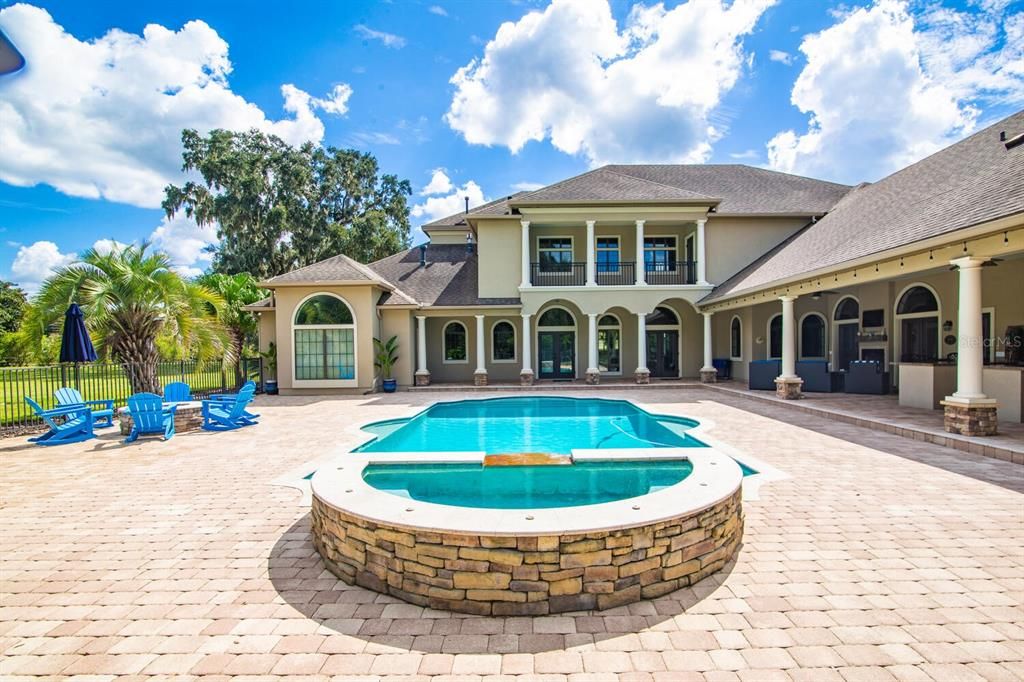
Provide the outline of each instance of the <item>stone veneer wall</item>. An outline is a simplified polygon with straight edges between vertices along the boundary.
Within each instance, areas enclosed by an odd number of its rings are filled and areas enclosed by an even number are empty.
[[[377,524],[333,508],[314,495],[312,506],[312,530],[314,543],[329,569],[342,580],[424,606],[481,615],[533,615],[614,607],[647,598],[654,598],[692,584],[722,568],[737,552],[744,529],[739,488],[733,495],[707,509],[665,521],[628,529],[556,536],[502,536],[468,535],[397,528]]]

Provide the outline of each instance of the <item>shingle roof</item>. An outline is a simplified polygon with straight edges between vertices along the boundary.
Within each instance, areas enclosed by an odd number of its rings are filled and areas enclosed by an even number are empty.
[[[828,211],[850,190],[850,186],[738,164],[703,164],[699,165],[613,165],[604,167],[609,171],[721,199],[716,209],[717,214],[740,215],[744,214],[757,215],[783,214],[798,215],[820,215]]]
[[[402,298],[411,299],[420,304],[430,306],[495,305],[520,305],[520,298],[479,298],[478,293],[477,255],[468,253],[465,246],[456,244],[429,245],[426,251],[426,265],[421,266],[419,248],[415,247],[370,264],[369,267],[394,285],[398,289],[382,305],[403,305]]]
[[[500,198],[470,209],[469,215],[473,216],[494,215],[506,215],[512,212],[509,206],[509,201],[529,193],[524,191]],[[466,224],[466,212],[460,212],[425,224],[423,228],[428,231],[433,228],[455,227]]]
[[[243,308],[247,310],[253,310],[253,311],[274,309],[275,305],[273,297],[268,297],[258,301],[244,305]]]
[[[717,203],[718,197],[677,185],[665,184],[660,181],[644,178],[624,172],[618,169],[628,169],[628,166],[605,166],[542,188],[515,198],[512,203],[525,205],[536,202],[591,201],[669,201]]]
[[[1024,115],[1022,111],[875,183],[858,187],[841,200],[825,217],[790,238],[715,289],[702,303],[707,303],[767,286],[773,283],[937,236],[1007,216],[1024,213],[1024,145],[1007,150],[999,135],[1006,130],[1008,137],[1024,131]]]
[[[264,284],[268,286],[287,284],[298,284],[308,282],[338,281],[353,282],[364,281],[376,283],[386,283],[380,276],[368,267],[343,254],[339,254],[318,262],[268,279]]]

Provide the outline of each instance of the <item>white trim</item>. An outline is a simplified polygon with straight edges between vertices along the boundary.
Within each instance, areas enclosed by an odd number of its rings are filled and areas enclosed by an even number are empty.
[[[842,294],[833,305],[830,318],[832,322],[848,323],[856,321],[859,325],[861,319],[862,307],[858,297],[852,294]],[[836,312],[840,304],[844,302],[848,298],[852,299],[857,303],[858,309],[857,317],[853,319],[836,320]]]
[[[784,326],[784,322],[782,313],[777,313],[770,316],[767,321],[766,328],[766,335],[765,339],[766,343],[766,359],[771,360],[781,360],[781,352],[784,349],[780,349],[780,354],[776,356],[771,355],[771,326],[772,322],[775,318],[779,318]]]
[[[902,345],[901,320],[906,319],[913,319],[933,317],[937,317],[939,322],[936,326],[937,340],[937,359],[941,359],[945,356],[942,351],[943,347],[943,330],[942,301],[937,291],[929,284],[922,282],[914,282],[907,285],[893,298],[893,336],[894,340],[893,351],[894,359],[897,365],[902,361]],[[937,306],[937,310],[920,313],[901,314],[897,312],[901,300],[908,291],[919,286],[925,288],[933,295]]]
[[[542,275],[552,273],[557,274],[560,272],[556,270],[543,271],[542,267],[540,239],[568,239],[570,244],[568,251],[571,257],[569,263],[571,273],[572,263],[576,263],[575,248],[575,241],[573,235],[535,235],[536,260],[538,267],[538,275]],[[545,251],[554,252],[563,252],[567,249],[558,249],[546,248]]]
[[[829,330],[830,336],[828,346],[829,360],[833,369],[839,369],[834,355],[837,344],[839,326],[853,324],[858,326],[861,324],[862,306],[858,297],[852,294],[843,294],[837,300],[832,307],[831,313],[829,319]],[[839,305],[849,298],[854,300],[857,305],[857,316],[853,319],[836,320],[835,315]],[[860,360],[860,349],[858,342],[854,360]]]
[[[318,291],[309,294],[300,300],[293,310],[290,319],[291,364],[292,372],[292,388],[350,388],[359,386],[359,360],[358,353],[359,339],[356,313],[354,307],[342,296],[336,293],[327,291]],[[352,330],[353,356],[353,379],[297,379],[297,360],[295,331],[300,328],[304,330],[313,329],[348,329]],[[350,324],[311,325],[296,325],[296,316],[306,302],[313,298],[322,295],[330,296],[340,300],[348,309],[354,321]]]
[[[619,338],[619,371],[605,371],[600,373],[606,376],[620,376],[623,374],[622,365],[623,367],[622,348],[623,339],[621,318],[615,313],[605,312],[598,317],[598,321],[597,330],[599,335],[602,330],[617,330]],[[605,317],[611,317],[616,320],[616,324],[612,325],[607,324],[603,325],[599,322]],[[597,363],[600,367],[600,362]]]
[[[458,320],[450,320],[443,325],[441,332],[441,338],[442,364],[469,364],[468,351],[468,329],[465,323]],[[453,324],[457,324],[462,327],[465,335],[465,358],[461,360],[447,360],[446,335],[446,329]]]
[[[738,314],[734,314],[730,320],[729,325],[729,350],[730,360],[735,361],[743,361],[743,323],[742,319]],[[733,344],[732,343],[732,330],[734,321],[739,322],[739,341],[740,353],[737,357],[732,355]]]
[[[996,332],[997,328],[995,310],[995,306],[988,306],[981,309],[982,315],[984,320],[984,315],[987,311],[990,316],[990,324],[989,337],[992,343],[985,351],[988,356],[988,361],[990,364],[995,362],[996,339],[997,335]],[[984,324],[982,327],[982,336],[984,339]]]
[[[508,319],[503,318],[495,321],[491,325],[488,338],[490,345],[489,359],[492,364],[510,364],[518,362],[518,333],[514,324]],[[513,335],[513,357],[510,359],[496,359],[494,356],[494,331],[496,326],[503,322],[508,324],[512,327]]]
[[[828,358],[829,350],[828,346],[829,342],[828,333],[828,322],[822,313],[815,311],[811,311],[802,315],[799,319],[797,324],[798,336],[798,360],[824,360]],[[808,356],[804,354],[803,343],[803,324],[806,319],[814,315],[822,320],[822,329],[823,355],[817,356]]]
[[[534,324],[534,365],[536,369],[536,376],[542,379],[539,356],[540,351],[539,334],[543,331],[572,331],[574,344],[573,351],[573,378],[579,378],[579,342],[580,336],[578,328],[578,322],[574,314],[565,306],[554,304],[540,310],[536,314],[536,324]],[[544,314],[553,309],[560,309],[566,312],[573,320],[574,324],[570,326],[550,326],[542,327],[540,323]]]

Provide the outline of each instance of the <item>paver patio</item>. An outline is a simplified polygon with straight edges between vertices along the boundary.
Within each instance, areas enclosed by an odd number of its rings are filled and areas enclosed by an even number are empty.
[[[700,389],[618,390],[611,397],[632,399],[654,411],[714,420],[711,435],[790,474],[760,487],[759,499],[745,501],[746,536],[736,562],[691,589],[613,610],[538,618],[481,618],[427,610],[342,583],[326,572],[308,538],[308,508],[298,490],[270,483],[304,463],[361,440],[357,424],[411,413],[433,401],[462,397],[457,393],[407,393],[339,398],[262,398],[260,426],[227,433],[200,433],[124,446],[109,429],[99,440],[51,449],[32,447],[19,438],[0,441],[3,500],[0,510],[0,676],[101,680],[126,677],[315,676],[319,679],[373,679],[394,676],[475,680],[511,676],[557,680],[707,679],[712,680],[1018,680],[1024,678],[1024,467],[793,411],[783,406]]]

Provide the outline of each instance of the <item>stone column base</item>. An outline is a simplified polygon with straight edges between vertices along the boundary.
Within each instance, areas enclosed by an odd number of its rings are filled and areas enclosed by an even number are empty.
[[[431,376],[429,372],[415,372],[414,382],[416,386],[429,386],[431,382]]]
[[[998,432],[997,405],[993,404],[973,405],[948,401],[940,401],[944,408],[944,428],[946,432],[967,436],[995,436]]]
[[[587,370],[585,380],[586,384],[591,385],[598,385],[600,382],[600,372],[597,370]]]
[[[650,384],[650,374],[649,370],[645,369],[641,370],[638,369],[634,374],[635,382],[637,384]]]
[[[717,370],[713,368],[711,369],[700,369],[700,383],[717,383]]]
[[[530,371],[522,371],[520,374],[520,382],[521,386],[530,386],[534,384],[534,374],[532,370]]]
[[[488,376],[486,371],[482,372],[478,371],[474,373],[474,385],[479,387],[488,385]]]
[[[802,397],[802,389],[803,380],[799,378],[784,378],[780,377],[775,380],[777,397],[787,400],[796,400]]]

